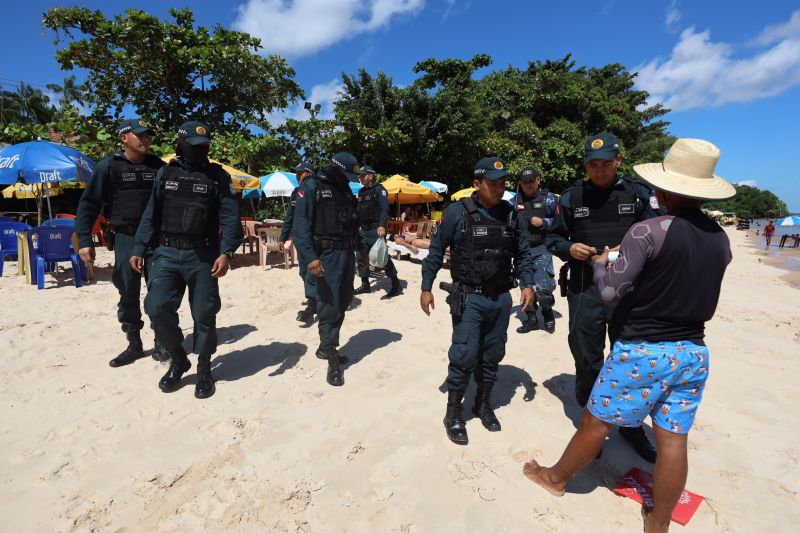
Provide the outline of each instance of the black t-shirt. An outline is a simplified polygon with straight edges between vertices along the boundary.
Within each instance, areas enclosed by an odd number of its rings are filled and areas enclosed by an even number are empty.
[[[634,289],[633,303],[619,338],[626,340],[643,340],[651,342],[688,340],[703,345],[705,322],[712,318],[717,305],[724,273],[732,258],[728,237],[720,226],[697,209],[673,211],[668,215],[647,220],[633,225],[623,239],[618,260],[608,271],[601,262],[594,266],[594,283],[603,300],[609,302],[623,294],[633,285]]]

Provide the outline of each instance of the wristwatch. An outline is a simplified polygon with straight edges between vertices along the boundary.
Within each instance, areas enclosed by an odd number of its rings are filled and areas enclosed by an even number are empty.
[[[229,250],[222,253],[227,256],[230,259],[232,259],[235,251]]]
[[[533,289],[535,288],[535,284],[522,284],[521,286],[520,284],[520,289],[529,289],[527,288]]]

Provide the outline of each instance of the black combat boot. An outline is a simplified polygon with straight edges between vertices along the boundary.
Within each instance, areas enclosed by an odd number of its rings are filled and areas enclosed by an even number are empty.
[[[340,365],[341,361],[338,352],[335,348],[331,348],[327,352],[328,367],[326,380],[329,385],[338,387],[344,385],[343,373]]]
[[[215,386],[211,371],[211,366],[210,364],[211,354],[201,354],[198,356],[197,371],[197,380],[194,394],[197,399],[205,399],[211,397],[215,392]]]
[[[170,352],[156,339],[154,342],[154,349],[152,353],[152,358],[157,361],[162,362],[167,362],[170,360],[171,356]]]
[[[449,439],[453,442],[460,445],[464,445],[468,444],[468,437],[463,412],[463,408],[462,404],[464,396],[464,391],[450,390],[448,393],[447,408],[445,417],[443,421]]]
[[[380,299],[388,299],[392,298],[401,294],[401,288],[399,279],[396,276],[391,278],[391,289]]]
[[[500,423],[491,407],[491,398],[493,383],[478,383],[478,387],[472,411],[475,416],[479,417],[484,427],[489,431],[493,432],[500,431],[501,427]]]
[[[516,329],[517,333],[525,333],[539,329],[537,314],[537,304],[534,304],[531,308],[527,313],[527,319],[521,326]]]
[[[555,327],[555,317],[552,308],[548,308],[542,307],[542,315],[544,322],[543,328],[546,332],[550,333],[554,333]]]
[[[369,279],[368,277],[366,278],[360,278],[362,279],[362,283],[359,287],[354,290],[354,294],[358,295],[359,294],[371,293],[371,289],[369,283]]]
[[[178,389],[183,374],[191,368],[191,364],[184,349],[179,345],[176,349],[170,350],[171,362],[167,373],[163,376],[159,382],[159,387],[164,393],[173,392]]]
[[[327,360],[331,352],[335,353],[338,357],[339,363],[342,364],[346,364],[348,361],[347,357],[340,355],[338,351],[335,347],[325,348],[321,346],[316,350],[316,356],[318,359]]]
[[[127,332],[128,347],[121,353],[113,359],[109,361],[109,366],[116,368],[130,364],[145,356],[139,331]]]
[[[657,458],[657,450],[648,439],[642,427],[619,427],[620,434],[634,449],[641,458],[650,463],[655,463]]]
[[[296,318],[297,321],[302,322],[308,325],[312,324],[314,320],[314,316],[316,313],[316,299],[309,299],[308,302],[307,307],[299,312]]]

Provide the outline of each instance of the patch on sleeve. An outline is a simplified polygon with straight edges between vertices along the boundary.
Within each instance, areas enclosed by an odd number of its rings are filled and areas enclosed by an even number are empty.
[[[304,191],[299,189],[297,194],[299,198],[304,198]]]
[[[385,197],[387,196],[387,192],[384,188],[382,191],[382,195]]]
[[[650,205],[652,209],[657,210],[660,208],[658,201],[656,196],[651,196],[649,200]]]
[[[232,182],[231,184],[230,182],[229,186],[231,194],[235,194],[235,190]]]

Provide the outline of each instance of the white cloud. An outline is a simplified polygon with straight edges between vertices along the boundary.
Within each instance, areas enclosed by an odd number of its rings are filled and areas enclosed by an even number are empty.
[[[682,17],[682,13],[678,8],[678,0],[672,0],[666,11],[666,14],[664,23],[668,30],[673,31],[675,30],[677,25],[680,21]]]
[[[757,181],[753,180],[745,180],[737,182],[737,185],[743,185],[753,187],[757,187]]]
[[[265,53],[275,53],[288,57],[297,57],[314,53],[337,42],[362,34],[372,32],[388,24],[392,18],[398,15],[415,13],[423,7],[425,0],[249,0],[238,8],[238,15],[232,26],[238,30],[246,32],[261,39]]]
[[[334,79],[326,83],[315,85],[307,95],[307,100],[296,103],[283,110],[268,114],[268,120],[272,125],[276,127],[285,123],[286,119],[290,118],[298,120],[306,120],[310,118],[310,112],[304,108],[304,101],[312,102],[312,105],[320,104],[321,108],[317,118],[324,120],[333,118],[335,109],[334,103],[338,99],[340,91],[344,87],[339,79]]]
[[[672,110],[685,110],[699,107],[718,106],[733,102],[745,102],[775,96],[800,83],[800,10],[794,13],[788,22],[766,28],[756,42],[761,45],[747,57],[737,57],[734,53],[742,47],[720,42],[712,42],[709,29],[698,33],[692,26],[684,30],[669,59],[665,60],[655,59],[636,68],[638,72],[637,86],[651,94],[650,103],[660,102]]]

